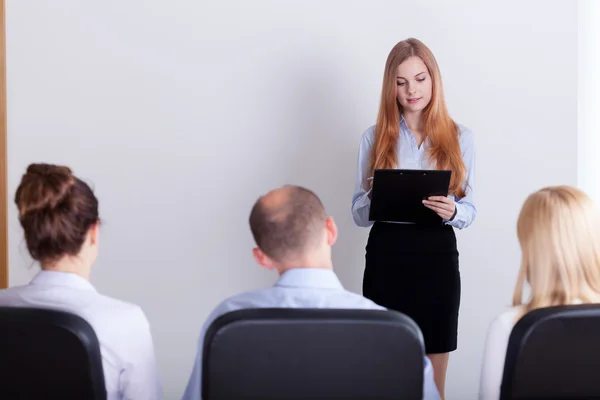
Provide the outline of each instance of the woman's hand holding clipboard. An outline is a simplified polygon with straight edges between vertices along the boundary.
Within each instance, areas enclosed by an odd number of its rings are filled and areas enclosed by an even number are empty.
[[[448,197],[442,196],[432,196],[427,199],[423,200],[423,204],[430,209],[436,212],[443,220],[448,221],[452,219],[455,215],[456,207],[454,200]]]

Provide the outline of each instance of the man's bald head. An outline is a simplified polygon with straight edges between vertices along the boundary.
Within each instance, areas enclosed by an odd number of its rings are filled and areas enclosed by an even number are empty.
[[[302,255],[313,247],[317,246],[323,232],[326,217],[323,205],[318,197],[310,190],[297,186],[286,186],[274,190],[259,198],[252,209],[249,220],[252,233],[257,246],[270,258],[277,262],[283,262]]]

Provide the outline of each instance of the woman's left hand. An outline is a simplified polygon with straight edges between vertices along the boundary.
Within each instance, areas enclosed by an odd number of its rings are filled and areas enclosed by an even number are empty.
[[[430,196],[427,200],[423,200],[423,204],[437,213],[441,217],[446,221],[449,221],[454,215],[456,207],[454,200],[448,197],[442,196]]]

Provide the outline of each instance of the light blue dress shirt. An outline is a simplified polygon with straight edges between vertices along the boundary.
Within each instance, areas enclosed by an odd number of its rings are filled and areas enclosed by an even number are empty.
[[[475,146],[472,132],[463,126],[459,124],[459,140],[462,156],[467,172],[466,181],[464,185],[466,193],[465,198],[456,198],[450,195],[455,201],[457,211],[453,220],[444,222],[458,229],[466,228],[474,221],[476,214],[476,208],[474,202],[473,191],[475,171]],[[370,177],[369,161],[374,140],[374,134],[375,126],[371,126],[363,134],[361,138],[358,155],[358,166],[354,192],[352,200],[352,213],[354,221],[357,226],[366,227],[372,225],[374,221],[369,221],[369,216],[371,200],[368,196],[370,190],[370,186],[366,179]],[[427,138],[419,148],[414,135],[410,130],[402,116],[400,124],[398,147],[399,169],[432,169],[427,154],[427,150],[429,142]]]
[[[230,311],[252,308],[323,308],[366,309],[386,309],[355,293],[346,291],[333,271],[328,269],[310,268],[295,268],[284,272],[274,286],[266,289],[244,293],[230,298],[222,302],[210,315],[203,327],[199,340],[197,354],[193,370],[183,397],[184,400],[196,400],[201,399],[201,386],[202,350],[205,333],[212,322],[218,317]],[[424,356],[425,360],[424,379],[424,400],[439,400],[440,397],[434,382],[432,366],[428,358]]]

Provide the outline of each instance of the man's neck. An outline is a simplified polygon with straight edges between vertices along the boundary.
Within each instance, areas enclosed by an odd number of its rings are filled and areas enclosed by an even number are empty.
[[[284,263],[276,267],[280,275],[286,271],[292,269],[300,269],[305,268],[320,269],[333,270],[333,266],[331,260],[326,261],[306,260],[299,260],[297,261]]]

